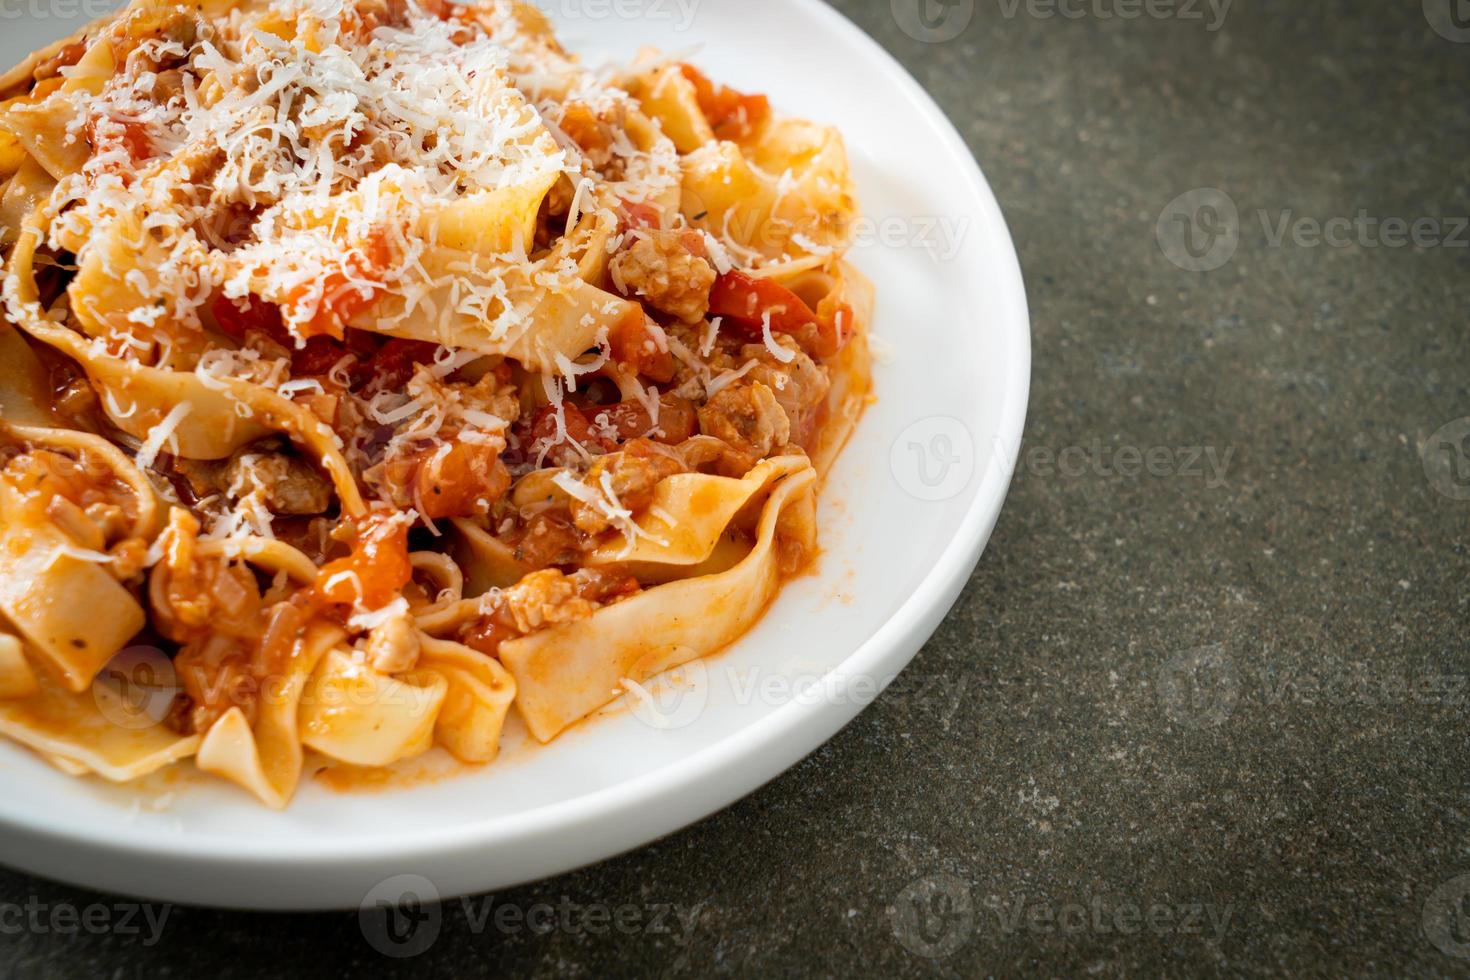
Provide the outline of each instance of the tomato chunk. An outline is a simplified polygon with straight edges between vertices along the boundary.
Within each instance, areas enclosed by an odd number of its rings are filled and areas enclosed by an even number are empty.
[[[344,345],[327,337],[311,337],[303,348],[292,351],[292,373],[293,377],[324,376],[350,352]]]
[[[850,339],[854,321],[851,310],[840,305],[829,319],[819,316],[795,293],[770,279],[751,276],[735,269],[718,277],[710,295],[710,315],[726,317],[753,335],[760,335],[768,313],[772,332],[793,335],[811,353],[818,357],[834,357]]]
[[[134,165],[150,159],[154,154],[152,143],[145,124],[134,120],[119,120],[104,116],[91,119],[88,126],[88,141],[97,153],[107,152],[116,147],[121,147]]]
[[[402,387],[412,378],[418,365],[431,362],[439,348],[433,343],[395,338],[388,341],[368,359],[364,370],[382,389],[389,390]]]
[[[239,342],[245,342],[251,333],[260,332],[283,346],[293,346],[283,324],[279,307],[252,295],[240,300],[231,299],[221,295],[212,303],[211,310],[219,330]]]
[[[658,434],[651,436],[654,441],[676,445],[693,436],[698,425],[693,405],[686,400],[667,393],[660,398]],[[625,441],[642,437],[648,434],[653,425],[648,409],[635,399],[601,409],[589,409],[594,418],[605,412],[610,426],[617,428],[619,439]]]
[[[662,221],[660,211],[647,203],[632,202],[622,198],[621,202],[624,214],[624,222],[628,228],[639,229],[661,229]]]
[[[347,261],[350,271],[335,271],[327,274],[320,285],[322,298],[311,318],[299,327],[302,337],[327,336],[342,340],[348,320],[374,305],[382,292],[382,288],[371,286],[365,287],[363,281],[379,280],[392,263],[392,248],[382,234],[371,237],[359,250],[351,253]],[[299,304],[313,291],[311,284],[304,284],[288,295],[285,306],[290,307]]]
[[[355,355],[359,361],[349,370],[356,381],[380,372],[394,386],[404,384],[412,375],[412,364],[431,359],[437,348],[433,344],[396,340],[384,344],[377,335],[365,331],[347,330],[344,341],[325,336],[312,336],[300,347],[285,326],[279,306],[252,295],[239,301],[221,296],[214,301],[211,308],[218,330],[242,344],[254,334],[263,335],[290,352],[292,377],[326,377],[347,355]]]
[[[687,64],[680,64],[681,72],[695,87],[700,106],[719,139],[737,141],[750,138],[770,114],[769,99],[763,95],[748,95],[722,85],[716,85],[696,68]]]
[[[617,322],[609,332],[608,339],[613,360],[632,369],[639,374],[659,382],[669,382],[674,376],[676,367],[673,355],[668,350],[662,349],[649,327],[647,317],[639,306]]]
[[[320,569],[314,589],[320,600],[329,604],[358,604],[367,609],[380,609],[395,599],[412,578],[412,570],[408,550],[408,527],[406,522],[388,517],[371,516],[359,522],[356,541],[350,554],[327,564]]]
[[[413,481],[416,493],[415,499],[423,509],[423,516],[432,519],[481,515],[488,513],[491,504],[503,496],[510,484],[510,474],[500,458],[500,447],[496,444],[453,441],[444,449],[435,448],[424,451],[413,467]]]
[[[610,452],[616,448],[616,443],[605,438],[594,429],[591,420],[575,405],[566,402],[563,407],[563,416],[567,437],[581,445],[594,454]],[[530,450],[533,456],[549,445],[558,447],[552,451],[552,458],[558,458],[566,453],[570,459],[579,458],[570,446],[557,442],[558,432],[556,406],[546,405],[536,415],[530,428]]]

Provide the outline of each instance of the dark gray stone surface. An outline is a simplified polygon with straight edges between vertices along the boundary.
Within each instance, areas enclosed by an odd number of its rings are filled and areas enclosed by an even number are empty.
[[[0,919],[2,972],[26,977],[348,975],[854,974],[1139,974],[1470,975],[1470,725],[1470,499],[1470,425],[1434,434],[1470,413],[1466,231],[1450,218],[1470,215],[1470,43],[1455,43],[1449,3],[1238,1],[1218,31],[1204,1],[1201,18],[1100,18],[1101,12],[1185,7],[1111,0],[1064,1],[1081,18],[1044,17],[1048,3],[979,0],[966,30],[942,44],[912,40],[895,18],[920,0],[843,0],[838,6],[896,54],[938,99],[973,147],[1006,210],[1026,274],[1034,314],[1035,372],[1026,450],[994,538],[960,603],[899,684],[815,756],[737,806],[651,848],[569,876],[494,896],[495,907],[553,905],[557,924],[549,934],[474,925],[458,902],[444,908],[439,940],[417,959],[385,960],[364,941],[355,914],[279,917],[173,909],[156,946],[121,934],[65,936]],[[1169,201],[1197,187],[1220,189],[1238,209],[1239,250],[1217,270],[1195,274],[1170,264],[1155,234]],[[1353,229],[1332,246],[1292,232],[1273,243],[1279,221],[1358,216],[1436,220],[1417,246],[1395,247],[1383,230]],[[110,898],[0,872],[0,902],[83,907]],[[567,927],[627,905],[631,932],[599,936]],[[654,929],[661,905],[691,916],[691,928]],[[1159,451],[1142,474],[1123,476],[1133,449]],[[1230,216],[1195,209],[1198,237]]]

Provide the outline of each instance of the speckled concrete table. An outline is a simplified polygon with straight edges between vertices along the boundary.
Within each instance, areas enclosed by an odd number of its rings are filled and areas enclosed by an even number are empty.
[[[279,918],[172,908],[165,921],[96,931],[76,924],[110,898],[0,872],[0,972],[27,977],[357,975],[853,974],[1055,975],[1240,973],[1470,975],[1470,294],[1470,99],[1470,27],[1447,0],[1310,4],[1284,0],[921,0],[844,0],[838,6],[898,56],[935,95],[972,145],[1008,215],[1029,284],[1036,364],[1026,448],[998,529],[962,600],[901,682],[815,756],[737,806],[651,848],[562,878],[443,908],[437,942],[414,959],[384,959],[363,937],[356,914]]]

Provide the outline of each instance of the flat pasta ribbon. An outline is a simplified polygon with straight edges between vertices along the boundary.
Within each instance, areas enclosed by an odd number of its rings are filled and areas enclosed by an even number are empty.
[[[621,79],[586,71],[560,47],[542,15],[522,2],[427,8],[351,0],[337,12],[300,0],[132,0],[125,9],[0,76],[0,239],[6,321],[0,321],[0,731],[67,774],[128,782],[186,758],[277,810],[295,798],[311,759],[385,769],[440,748],[467,765],[494,761],[512,708],[543,743],[658,674],[719,651],[753,628],[788,577],[816,552],[816,494],[870,398],[872,285],[844,259],[857,213],[846,147],[835,129],[773,114],[766,99],[714,84],[689,65],[644,60]],[[107,701],[115,671],[150,638],[173,651],[186,684],[155,689],[166,715],[122,723]],[[269,609],[269,639],[255,637],[254,615]]]
[[[92,773],[114,782],[129,782],[193,755],[201,745],[199,736],[180,736],[163,725],[125,726],[103,713],[92,693],[73,693],[42,672],[36,675],[38,690],[33,695],[19,700],[0,698],[0,733],[40,753],[45,759],[75,774]]]
[[[307,448],[330,477],[346,513],[355,516],[367,513],[366,505],[332,429],[305,408],[259,385],[232,379],[214,379],[207,383],[197,374],[144,366],[109,354],[105,349],[42,315],[33,269],[34,255],[46,223],[44,212],[30,216],[10,256],[3,291],[10,314],[23,330],[75,359],[104,393],[103,404],[115,426],[138,438],[145,438],[167,418],[175,421],[168,440],[179,456],[196,459],[223,459],[244,445],[274,431],[284,433]],[[119,403],[130,406],[124,412]]]
[[[42,485],[25,491],[0,478],[0,611],[68,691],[85,692],[105,665],[147,623],[141,605],[105,568],[106,556],[86,551],[49,517],[49,491]],[[134,499],[135,511],[130,535],[148,542],[157,530],[157,500],[145,476],[115,446],[98,436],[72,430],[0,424],[0,433],[35,447],[87,453],[105,463]]]
[[[799,467],[774,485],[762,512],[755,547],[739,564],[722,573],[665,584],[597,611],[591,617],[501,644],[501,659],[517,682],[516,704],[534,737],[544,742],[620,695],[624,679],[636,683],[721,649],[751,629],[775,594],[780,580],[776,547],[777,530],[787,510],[809,501],[818,477],[803,459]],[[814,529],[809,526],[797,530],[810,534]]]
[[[303,769],[304,755],[299,712],[302,697],[318,664],[344,639],[344,631],[318,622],[295,644],[286,673],[260,697],[253,728],[241,707],[231,707],[205,734],[195,761],[199,768],[235,782],[272,808],[283,809],[295,793]]]

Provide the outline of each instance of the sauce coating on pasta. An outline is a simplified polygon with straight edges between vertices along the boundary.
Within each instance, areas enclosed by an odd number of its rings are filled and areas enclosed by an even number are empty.
[[[439,748],[463,764],[493,761],[510,711],[544,742],[652,677],[735,642],[816,554],[819,486],[869,399],[867,339],[872,287],[844,260],[858,212],[842,139],[832,128],[780,115],[769,100],[652,53],[613,73],[586,70],[531,5],[501,0],[466,6],[427,0],[140,0],[0,77],[0,239],[5,271],[0,346],[0,731],[70,773],[127,782],[186,759],[278,808],[290,803],[310,752],[344,771],[380,770]]]

